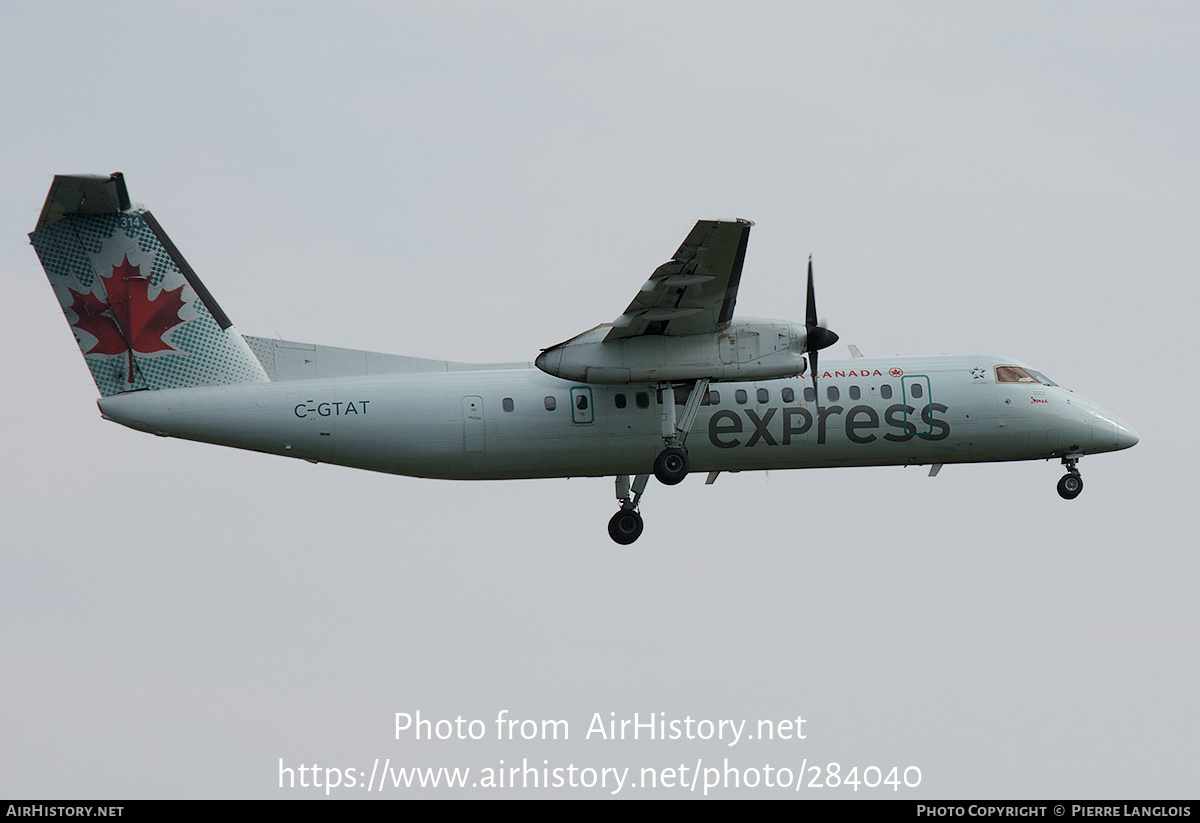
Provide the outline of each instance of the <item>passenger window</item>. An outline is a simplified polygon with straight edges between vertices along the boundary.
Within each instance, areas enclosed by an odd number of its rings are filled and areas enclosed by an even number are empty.
[[[923,388],[921,384],[917,382],[910,383],[912,397],[917,398],[921,398],[923,394]]]
[[[810,387],[806,387],[803,392],[804,400],[807,402],[815,402],[816,398],[815,390]]]
[[[769,402],[769,391],[764,388],[759,388],[757,391],[757,400],[759,404],[764,404]]]
[[[639,409],[648,409],[650,404],[649,395],[647,392],[638,392],[635,396],[636,404]]]
[[[544,404],[547,411],[554,411],[556,408],[556,401],[554,396],[545,396],[544,400]]]
[[[739,389],[735,391],[735,399],[738,404],[745,404],[747,401],[747,393],[744,389]]]
[[[513,412],[514,408],[514,400],[510,397],[506,397],[502,399],[502,407],[504,412]]]
[[[881,386],[880,392],[883,399],[891,399],[893,395],[892,387],[888,383]]]
[[[832,402],[838,401],[840,397],[839,389],[835,386],[829,386],[827,389],[827,399]]]
[[[859,400],[861,396],[860,388],[856,385],[852,385],[849,389],[849,395],[852,400]]]
[[[708,392],[709,404],[712,405],[718,405],[720,402],[720,395],[719,391],[715,390],[711,390]]]
[[[582,411],[588,410],[588,397],[584,394],[579,394],[576,399],[576,409]]]
[[[614,397],[614,402],[617,409],[622,409],[626,408],[627,403],[627,399],[624,393],[617,393]]]
[[[781,395],[783,402],[788,403],[794,402],[795,396],[794,390],[790,387],[784,387],[781,392]]]

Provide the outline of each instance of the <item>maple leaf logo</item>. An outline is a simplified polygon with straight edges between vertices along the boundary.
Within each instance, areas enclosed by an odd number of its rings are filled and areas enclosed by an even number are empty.
[[[128,353],[129,363],[127,382],[133,384],[133,353],[147,354],[160,351],[175,351],[174,347],[164,341],[165,334],[183,322],[179,317],[179,311],[187,305],[181,299],[183,284],[173,290],[162,290],[153,301],[148,297],[149,279],[141,275],[139,266],[130,264],[126,254],[121,265],[114,265],[112,276],[103,278],[108,298],[107,303],[90,292],[81,293],[68,288],[73,300],[70,310],[76,314],[75,327],[93,336],[97,341],[84,354],[117,354]]]
[[[77,328],[95,337],[97,341],[83,354],[123,354],[128,348],[110,311],[109,306],[90,292],[80,293],[68,288],[73,300],[70,309],[78,318],[73,325]]]

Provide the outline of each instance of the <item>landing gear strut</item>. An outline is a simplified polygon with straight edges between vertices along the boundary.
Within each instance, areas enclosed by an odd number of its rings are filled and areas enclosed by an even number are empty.
[[[1057,487],[1058,494],[1064,499],[1070,500],[1075,498],[1083,491],[1083,483],[1082,478],[1077,468],[1078,456],[1064,456],[1061,461],[1067,468],[1067,473],[1059,481]]]

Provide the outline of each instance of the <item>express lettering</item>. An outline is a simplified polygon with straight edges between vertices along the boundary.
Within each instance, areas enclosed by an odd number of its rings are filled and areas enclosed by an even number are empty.
[[[327,417],[331,416],[366,415],[369,399],[355,402],[349,401],[339,401],[315,403],[310,401],[296,405],[294,409],[295,416],[302,419],[311,416]]]
[[[816,444],[826,444],[829,428],[840,423],[848,440],[857,444],[867,444],[879,439],[875,432],[881,428],[881,417],[875,409],[867,405],[857,405],[847,409],[839,405],[816,407],[816,415],[806,407],[768,407],[762,417],[752,409],[743,409],[749,428],[738,412],[726,409],[714,413],[709,421],[708,431],[710,442],[716,447],[726,449],[743,445],[749,448],[763,442],[767,446],[790,445],[793,438],[805,436],[816,426]],[[884,411],[882,422],[890,430],[882,433],[883,439],[893,442],[906,442],[915,437],[928,441],[941,441],[950,435],[950,426],[946,420],[933,416],[949,411],[945,404],[933,403],[920,409],[923,433],[914,432],[911,416],[918,409],[906,404],[893,404]],[[778,414],[780,421],[779,428],[769,427]],[[747,439],[737,436],[747,433],[748,429],[753,431]]]

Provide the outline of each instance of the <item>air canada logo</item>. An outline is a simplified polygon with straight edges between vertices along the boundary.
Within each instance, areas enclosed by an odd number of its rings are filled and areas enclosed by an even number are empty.
[[[181,295],[184,285],[169,291],[163,288],[153,301],[148,297],[149,279],[141,275],[139,266],[130,264],[126,255],[121,265],[112,267],[112,276],[103,278],[107,302],[90,292],[81,293],[69,288],[73,301],[69,309],[78,317],[72,325],[96,340],[83,354],[128,355],[127,383],[133,383],[133,353],[148,354],[176,349],[163,339],[166,333],[183,322],[179,317],[179,311],[185,307]]]
[[[894,367],[889,370],[889,374],[894,377],[899,377],[903,375],[903,370],[898,367]]]

